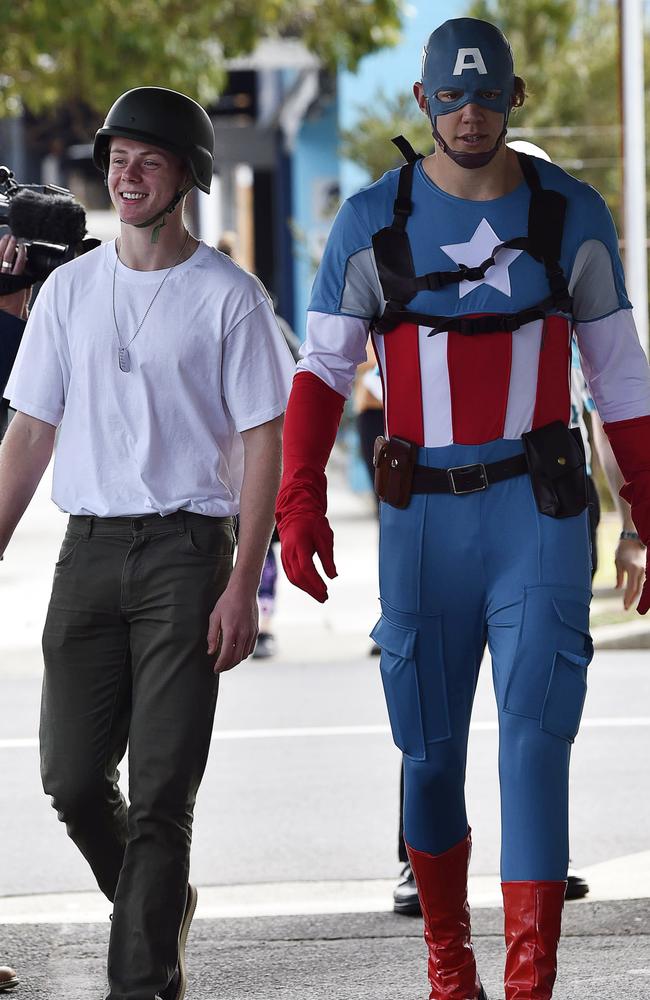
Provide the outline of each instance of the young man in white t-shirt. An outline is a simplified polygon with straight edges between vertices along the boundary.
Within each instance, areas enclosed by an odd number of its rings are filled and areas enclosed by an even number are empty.
[[[119,97],[95,139],[94,154],[121,220],[120,238],[56,270],[44,285],[31,314],[6,393],[17,413],[0,451],[0,554],[4,551],[50,459],[58,427],[53,483],[53,502],[71,515],[56,571],[43,640],[45,668],[41,721],[41,751],[43,784],[68,832],[89,862],[101,889],[114,903],[108,961],[109,1000],[182,1000],[185,994],[184,946],[197,898],[188,878],[193,806],[208,754],[219,676],[252,653],[257,635],[257,587],[273,524],[273,507],[279,479],[282,421],[294,365],[262,285],[225,256],[192,237],[182,223],[182,200],[192,186],[210,190],[214,133],[204,109],[183,95],[157,88],[138,88]],[[129,744],[129,808],[119,791],[117,767]],[[240,516],[237,564],[232,568],[236,514]]]

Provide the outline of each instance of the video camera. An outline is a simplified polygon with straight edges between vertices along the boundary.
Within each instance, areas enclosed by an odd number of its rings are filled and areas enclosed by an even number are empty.
[[[27,254],[26,268],[22,275],[0,275],[0,295],[12,293],[44,280],[55,268],[100,245],[100,240],[86,237],[86,218],[84,209],[69,190],[53,185],[20,184],[15,181],[13,172],[7,166],[0,166],[0,226],[7,225],[14,236],[24,244]]]

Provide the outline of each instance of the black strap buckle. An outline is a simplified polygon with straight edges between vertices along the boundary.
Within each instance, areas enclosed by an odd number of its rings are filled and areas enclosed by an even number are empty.
[[[452,491],[455,495],[461,495],[481,491],[487,489],[488,485],[487,475],[484,463],[475,463],[475,464],[451,468],[447,470],[447,475]]]
[[[494,263],[494,257],[489,258],[480,265],[471,267],[461,263],[459,266],[459,271],[462,277],[461,280],[476,281],[481,280],[485,278],[485,273]]]
[[[402,197],[398,196],[394,202],[393,211],[395,215],[410,216],[413,207],[411,199],[407,197]]]
[[[431,291],[436,291],[452,283],[452,278],[445,282],[442,276],[444,272],[433,272],[424,276],[426,288]]]
[[[513,333],[523,325],[526,320],[526,316],[529,310],[523,310],[519,313],[508,315],[504,315],[503,320],[504,320],[503,324],[504,332],[508,332]]]
[[[554,262],[552,263],[546,262],[546,273],[550,288],[553,292],[566,290],[567,286],[566,278],[563,271],[559,265]]]

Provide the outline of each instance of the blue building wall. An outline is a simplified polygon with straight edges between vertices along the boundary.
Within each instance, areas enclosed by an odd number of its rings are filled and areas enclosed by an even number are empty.
[[[340,161],[338,151],[338,101],[333,97],[314,117],[306,119],[297,137],[293,159],[293,201],[292,212],[294,231],[294,313],[296,334],[304,340],[306,312],[316,268],[340,200]]]
[[[366,174],[355,165],[341,159],[338,150],[338,128],[353,128],[358,117],[371,107],[381,114],[381,107],[377,107],[379,93],[393,94],[410,89],[414,81],[419,78],[423,45],[431,32],[446,19],[462,15],[466,4],[463,0],[446,0],[444,14],[432,11],[430,2],[410,3],[406,6],[402,40],[399,45],[364,58],[355,73],[343,72],[338,76],[337,95],[319,117],[305,121],[298,135],[292,159],[292,214],[294,230],[294,316],[296,333],[303,340],[306,311],[316,266],[335,213],[323,211],[324,190],[339,183],[341,199],[347,197],[368,181]]]

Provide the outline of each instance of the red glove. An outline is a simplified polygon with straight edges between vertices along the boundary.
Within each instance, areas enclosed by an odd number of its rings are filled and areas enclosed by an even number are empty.
[[[283,474],[276,506],[276,520],[281,543],[281,558],[286,575],[292,583],[322,603],[328,598],[327,587],[314,565],[313,556],[317,554],[325,572],[330,579],[337,575],[333,557],[333,535],[326,516],[327,505],[325,468],[335,440],[345,401],[343,397],[310,372],[300,372],[295,376],[285,418],[283,437]]]
[[[646,578],[637,609],[638,613],[644,615],[650,608],[650,537],[650,415],[604,424],[604,428],[609,438],[615,456],[626,482],[620,491],[621,497],[630,503],[633,520],[642,542],[647,546],[646,565]]]

